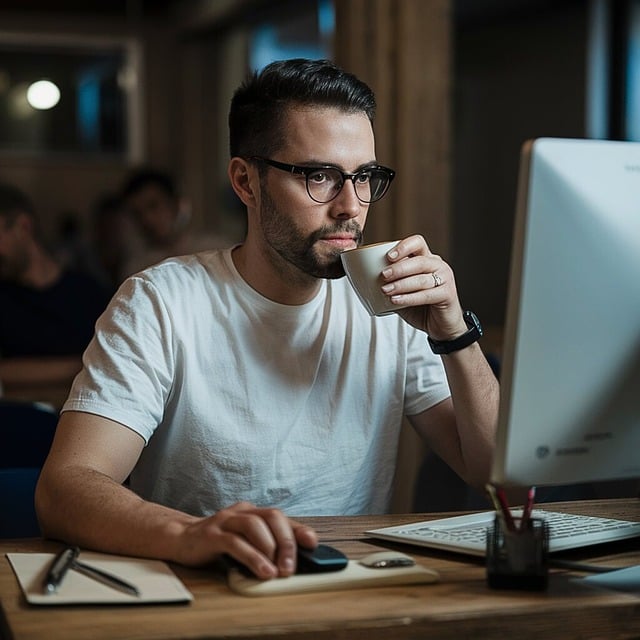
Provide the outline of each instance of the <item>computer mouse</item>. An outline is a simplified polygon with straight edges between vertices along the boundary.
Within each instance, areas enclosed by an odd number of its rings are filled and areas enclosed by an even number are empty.
[[[296,574],[301,574],[320,573],[338,571],[345,569],[348,565],[348,559],[343,553],[331,546],[324,544],[320,544],[313,549],[306,549],[299,546],[297,550],[297,567]],[[245,576],[255,578],[255,576],[250,569],[230,556],[225,554],[223,558],[223,563],[228,570],[236,569]]]
[[[320,544],[312,550],[302,548],[298,546],[297,553],[297,569],[296,573],[316,573],[338,571],[345,569],[348,565],[348,558],[340,551],[328,545]]]
[[[391,568],[406,567],[415,565],[415,561],[410,555],[395,551],[382,551],[372,553],[360,559],[358,563],[370,568]]]

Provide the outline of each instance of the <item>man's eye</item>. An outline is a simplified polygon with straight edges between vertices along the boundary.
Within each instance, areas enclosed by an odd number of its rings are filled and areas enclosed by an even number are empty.
[[[322,184],[331,180],[331,176],[327,172],[321,171],[317,171],[308,175],[308,180],[317,184]]]
[[[356,179],[357,183],[362,184],[366,184],[370,181],[371,177],[371,173],[368,171],[362,171],[356,175]]]

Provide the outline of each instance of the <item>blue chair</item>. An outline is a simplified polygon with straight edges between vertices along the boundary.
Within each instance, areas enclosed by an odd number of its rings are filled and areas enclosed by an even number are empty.
[[[13,401],[0,399],[0,538],[31,537],[40,535],[34,504],[34,493],[39,474],[50,449],[58,419],[58,413],[46,405],[31,402]]]

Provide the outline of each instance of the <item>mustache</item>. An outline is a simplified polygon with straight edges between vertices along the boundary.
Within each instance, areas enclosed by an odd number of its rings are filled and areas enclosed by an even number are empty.
[[[347,234],[352,235],[358,247],[362,242],[363,236],[363,232],[359,224],[352,220],[345,223],[341,223],[334,225],[325,225],[313,232],[309,238],[309,246],[312,246],[316,241],[328,236],[336,234]]]

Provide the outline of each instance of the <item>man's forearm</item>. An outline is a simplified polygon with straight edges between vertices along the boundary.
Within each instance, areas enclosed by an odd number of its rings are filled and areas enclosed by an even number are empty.
[[[127,488],[100,473],[84,468],[68,468],[51,473],[44,468],[36,493],[36,506],[43,533],[46,537],[63,540],[68,543],[118,554],[157,558],[181,563],[179,537],[187,525],[197,519],[184,513],[145,501]]]
[[[311,548],[318,544],[317,535],[311,528],[289,519],[277,509],[261,508],[241,501],[206,517],[195,517],[142,499],[107,476],[87,468],[73,467],[47,469],[46,464],[36,492],[36,505],[44,535],[84,547],[124,555],[162,559],[190,566],[208,565],[222,554],[229,554],[263,579],[291,575],[295,570],[296,545]]]
[[[442,357],[451,390],[460,442],[461,451],[470,481],[476,484],[483,484],[488,478],[495,441],[499,401],[499,384],[478,344],[473,344],[465,349]]]

